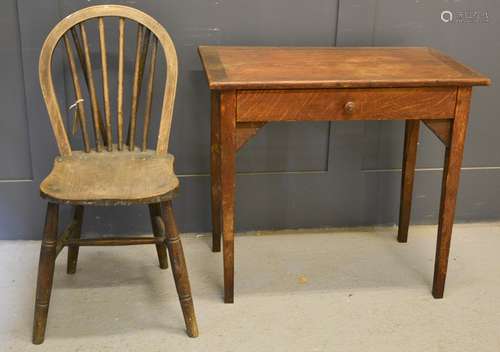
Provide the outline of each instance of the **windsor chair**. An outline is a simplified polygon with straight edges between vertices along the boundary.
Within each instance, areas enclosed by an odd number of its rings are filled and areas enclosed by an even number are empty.
[[[117,5],[102,5],[85,8],[66,17],[53,28],[42,47],[39,63],[39,75],[41,88],[60,155],[55,160],[53,169],[40,186],[41,197],[48,199],[46,218],[40,255],[34,316],[33,343],[40,344],[44,339],[56,257],[64,247],[68,246],[67,274],[75,274],[80,246],[155,244],[161,269],[167,269],[167,248],[188,335],[194,337],[198,335],[197,326],[183,251],[172,209],[172,200],[180,184],[173,170],[174,157],[168,153],[168,145],[178,73],[176,51],[170,36],[158,22],[148,15],[136,9]],[[113,237],[86,239],[80,239],[85,205],[103,205],[107,206],[148,204],[154,237]],[[75,98],[75,115],[81,135],[83,150],[73,150],[65,125],[54,87],[52,76],[52,62],[54,51],[59,44],[64,47],[73,85]],[[166,74],[156,149],[148,149],[154,91],[155,73],[159,48],[163,48],[166,70]],[[109,66],[106,39],[106,27],[110,28],[109,21],[116,21],[114,27],[118,34],[118,55],[116,91],[116,116],[112,119]],[[130,103],[125,105],[125,33],[128,26],[137,27],[133,76]],[[103,112],[100,108],[89,41],[88,26],[96,23],[99,40]],[[69,226],[58,236],[58,216],[60,204],[70,204],[74,209],[73,219]],[[145,94],[140,94],[146,67],[148,68]],[[138,120],[139,100],[144,101],[142,122]],[[131,116],[128,120],[128,132],[124,133],[126,115]],[[86,107],[90,112],[92,119],[87,121]],[[87,128],[87,123],[92,123],[92,133]],[[83,80],[88,91],[84,91]]]

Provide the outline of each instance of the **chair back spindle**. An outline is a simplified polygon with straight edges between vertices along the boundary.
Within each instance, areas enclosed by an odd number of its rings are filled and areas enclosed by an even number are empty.
[[[93,119],[93,123],[96,145],[96,149],[98,152],[102,150],[103,143],[101,139],[101,126],[103,126],[102,121],[99,110],[95,85],[93,74],[93,71],[87,33],[84,23],[81,23],[80,26],[81,35],[83,44],[85,69],[88,81],[88,87],[90,98],[92,115]]]
[[[162,101],[156,150],[157,154],[167,154],[168,145],[177,80],[177,58],[173,42],[164,28],[150,16],[136,9],[119,5],[99,5],[82,9],[63,19],[49,34],[41,50],[39,65],[41,87],[60,154],[64,156],[71,155],[72,150],[52,80],[52,59],[54,51],[59,42],[63,42],[76,102],[76,116],[85,152],[105,152],[147,150],[152,118],[153,102],[157,96],[162,96]],[[131,87],[127,88],[125,81],[126,57],[125,42],[127,22],[136,22],[137,28],[133,74]],[[158,49],[162,47],[166,65],[163,96],[155,93],[155,78],[157,74]],[[118,34],[117,64],[116,75],[110,74],[110,69],[114,67],[107,36],[111,30]],[[90,42],[92,37],[89,29],[94,22],[97,22],[98,43],[100,62],[95,67],[93,62]],[[94,139],[91,139],[87,126],[87,118],[86,107],[90,113]],[[88,94],[84,94],[80,77],[83,77]],[[116,105],[111,101],[115,97],[110,87],[116,87]],[[126,103],[126,89],[131,91],[130,102]],[[101,71],[96,81],[94,77],[94,69]],[[128,123],[126,123],[126,107],[130,107]],[[98,97],[99,82],[102,90],[102,99]],[[111,17],[117,18],[117,25],[107,19]],[[139,121],[139,106],[143,112]],[[124,132],[125,124],[128,128],[125,139]],[[145,81],[144,94],[140,94]],[[112,111],[112,106],[116,106],[116,112]],[[113,142],[115,134],[118,140]],[[102,101],[102,111],[99,105]],[[139,129],[142,125],[142,134]]]
[[[77,104],[75,107],[80,127],[82,132],[84,147],[85,152],[90,152],[90,145],[86,121],[86,116],[84,107],[79,107],[83,102],[83,96],[81,88],[77,69],[72,50],[71,49],[69,40],[67,35],[64,35],[64,42],[67,56],[70,68],[75,95],[76,100]]]
[[[101,56],[102,80],[103,99],[104,107],[105,122],[106,140],[108,152],[113,150],[112,136],[111,121],[111,113],[109,93],[108,73],[108,69],[106,47],[105,30],[103,17],[99,17],[98,21],[99,25],[99,37]]]
[[[151,56],[149,68],[146,98],[146,103],[144,115],[143,137],[142,140],[142,149],[144,152],[147,148],[147,143],[149,135],[149,127],[151,115],[153,95],[153,87],[155,71],[156,64],[157,50],[158,42],[156,38],[153,38],[153,44],[151,52]]]
[[[118,60],[118,76],[117,99],[117,118],[118,140],[118,150],[123,150],[123,102],[124,68],[124,41],[125,19],[121,17],[119,20],[119,37]]]

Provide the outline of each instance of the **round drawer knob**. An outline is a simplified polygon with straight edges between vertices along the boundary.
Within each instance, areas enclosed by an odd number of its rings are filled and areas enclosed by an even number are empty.
[[[347,102],[344,106],[344,111],[349,114],[353,112],[355,107],[355,106],[354,102],[351,101]]]

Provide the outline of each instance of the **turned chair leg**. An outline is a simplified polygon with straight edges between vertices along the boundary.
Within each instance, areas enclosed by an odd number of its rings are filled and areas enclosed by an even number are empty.
[[[71,236],[72,239],[80,239],[81,235],[81,230],[83,221],[84,207],[81,205],[74,206],[73,221],[75,226]],[[68,245],[67,266],[67,274],[75,274],[77,265],[79,250],[79,245]]]
[[[44,340],[48,312],[54,272],[54,268],[56,256],[56,247],[58,224],[58,215],[59,205],[55,203],[48,203],[47,207],[46,218],[41,247],[38,274],[35,306],[33,330],[33,344],[41,344]]]
[[[160,203],[155,203],[153,204],[149,204],[149,210],[151,222],[153,233],[155,237],[162,237],[161,231],[155,219],[161,216]],[[159,265],[161,269],[168,269],[168,258],[166,246],[163,242],[162,244],[156,244],[156,249],[159,261]]]
[[[173,274],[186,326],[188,336],[193,337],[198,336],[198,329],[195,315],[194,308],[185,260],[181,241],[177,229],[173,212],[171,201],[162,202],[161,210],[162,220],[166,228],[162,229],[165,234]],[[163,225],[160,222],[159,226]]]

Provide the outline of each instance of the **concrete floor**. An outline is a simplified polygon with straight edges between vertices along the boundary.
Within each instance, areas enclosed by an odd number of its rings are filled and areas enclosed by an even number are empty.
[[[0,351],[260,351],[406,351],[475,351],[500,351],[500,223],[455,226],[445,299],[435,301],[430,294],[432,278],[436,226],[419,226],[410,228],[409,244],[398,244],[395,239],[396,228],[383,228],[359,230],[332,230],[245,234],[238,237],[236,244],[236,284],[235,305],[222,304],[222,256],[209,251],[210,237],[191,234],[183,238],[201,336],[195,340],[186,336],[170,268],[164,272],[158,268],[154,246],[82,248],[76,276],[65,275],[65,250],[58,258],[45,344],[38,346],[30,345],[36,267],[40,242],[3,241],[0,245]]]

